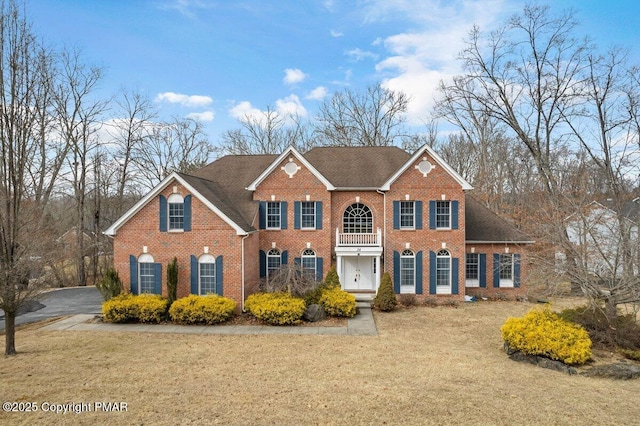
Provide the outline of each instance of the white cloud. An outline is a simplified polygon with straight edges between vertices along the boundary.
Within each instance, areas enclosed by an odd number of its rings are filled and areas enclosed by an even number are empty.
[[[306,116],[307,112],[297,95],[292,94],[283,99],[276,100],[276,109],[281,115],[288,116],[292,116],[296,115],[302,117]]]
[[[327,91],[325,87],[323,86],[318,86],[310,92],[308,94],[305,98],[307,99],[314,100],[321,100],[327,95]]]
[[[343,37],[344,35],[344,33],[336,30],[331,29],[333,30],[330,30],[330,35],[335,38]]]
[[[282,117],[287,117],[296,116],[303,117],[307,116],[307,111],[296,94],[292,94],[284,98],[279,99],[275,102],[275,106],[274,110]],[[249,101],[243,101],[232,107],[229,111],[230,116],[241,121],[254,120],[260,122],[264,120],[266,112],[254,107]]]
[[[284,83],[290,85],[302,82],[308,77],[304,72],[299,69],[285,69],[285,76],[283,80]]]
[[[208,105],[212,103],[213,99],[208,96],[194,95],[188,95],[171,92],[163,92],[165,93],[160,93],[155,97],[156,102],[163,102],[176,103],[186,107],[203,107]]]
[[[361,50],[360,48],[356,48],[346,52],[346,55],[351,57],[355,59],[357,61],[361,61],[368,58],[371,59],[376,60],[378,59],[378,55],[372,52]]]
[[[191,113],[187,115],[187,118],[189,118],[197,120],[201,122],[209,122],[213,121],[215,116],[214,111],[206,111],[202,112],[197,112]]]
[[[408,108],[408,119],[410,124],[421,125],[433,105],[439,81],[448,79],[461,72],[461,63],[456,58],[464,46],[463,41],[474,24],[485,30],[491,30],[497,22],[501,22],[522,5],[504,0],[454,0],[447,2],[436,0],[427,0],[419,2],[407,0],[371,0],[365,4],[364,21],[368,23],[393,19],[401,19],[413,22],[413,31],[390,35],[384,39],[375,39],[373,45],[378,46],[382,45],[388,54],[376,64],[376,69],[383,81],[383,86],[390,89],[403,92],[411,98]],[[358,58],[357,53],[364,53],[352,51],[354,57]]]

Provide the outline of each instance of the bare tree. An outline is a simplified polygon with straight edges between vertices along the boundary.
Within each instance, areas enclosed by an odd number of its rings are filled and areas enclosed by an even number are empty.
[[[146,132],[143,143],[134,145],[132,149],[132,161],[135,166],[135,178],[138,183],[150,189],[159,183],[169,174],[174,171],[187,173],[203,166],[209,161],[213,149],[206,139],[200,122],[192,119],[182,119],[174,118],[172,122],[160,123],[153,123],[145,128]]]
[[[5,340],[5,355],[15,355],[15,320],[18,309],[38,292],[38,286],[29,283],[30,273],[34,261],[39,255],[40,244],[45,230],[43,216],[47,199],[44,188],[49,188],[53,175],[47,174],[42,180],[30,166],[40,167],[49,161],[59,163],[60,158],[50,159],[60,153],[43,150],[44,139],[47,135],[46,111],[50,110],[51,76],[56,73],[51,69],[52,63],[50,55],[35,36],[20,7],[14,2],[3,2],[0,7],[0,39],[2,47],[0,54],[0,276],[0,306],[5,312],[6,335]],[[46,161],[42,155],[50,156]],[[41,168],[40,173],[46,172]]]
[[[115,101],[116,108],[115,112],[116,116],[109,124],[107,131],[111,138],[110,142],[116,145],[114,156],[119,165],[119,173],[116,192],[118,214],[124,213],[125,207],[125,192],[129,184],[133,180],[132,157],[135,149],[142,144],[147,136],[147,130],[152,126],[157,114],[150,99],[138,91],[129,92],[122,90],[120,96]]]
[[[221,145],[217,150],[223,155],[243,155],[266,154],[275,154],[283,152],[289,146],[293,146],[304,152],[309,148],[310,140],[308,133],[308,126],[302,123],[302,118],[296,115],[287,116],[280,113],[269,106],[266,110],[257,115],[245,115],[240,121],[240,128],[226,131],[223,135]]]
[[[68,162],[69,172],[75,204],[75,245],[74,249],[77,283],[82,286],[86,285],[85,255],[86,251],[86,200],[88,195],[90,174],[93,168],[89,162],[98,146],[99,139],[96,135],[100,125],[100,116],[107,106],[104,101],[91,99],[93,92],[101,78],[102,70],[96,67],[88,67],[80,61],[79,51],[65,51],[62,55],[61,66],[62,70],[60,82],[56,92],[57,116],[59,123],[59,131],[64,144],[68,144],[72,148]]]
[[[403,93],[386,89],[378,84],[369,87],[362,93],[346,90],[336,93],[321,105],[315,125],[314,134],[319,145],[334,146],[378,146],[401,145],[401,141],[406,137],[404,125],[409,98]]]

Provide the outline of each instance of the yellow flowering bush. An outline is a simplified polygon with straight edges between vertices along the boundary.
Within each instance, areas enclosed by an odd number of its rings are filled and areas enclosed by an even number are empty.
[[[564,321],[556,314],[550,311],[549,306],[542,309],[533,309],[520,318],[509,317],[501,328],[501,336],[511,349],[518,350],[525,354],[532,355],[538,355],[563,362],[570,365],[583,364],[591,358],[591,341],[587,332],[581,326]]]
[[[166,316],[168,305],[168,301],[159,295],[149,294],[136,295],[128,294],[122,294],[104,302],[102,306],[102,311],[104,316],[104,320],[108,322],[119,323],[127,322],[158,323],[164,320]]]
[[[356,303],[355,296],[337,287],[333,287],[324,291],[323,292],[320,298],[320,303],[324,308],[328,315],[333,316],[346,317],[350,318],[356,316]]]
[[[291,325],[300,323],[306,307],[304,300],[300,298],[291,297],[288,293],[257,293],[249,296],[245,302],[245,308],[255,317],[272,325]]]
[[[181,324],[204,324],[209,325],[223,322],[231,318],[236,307],[236,302],[228,298],[212,294],[204,296],[191,295],[176,300],[171,306],[169,310],[169,315],[172,321]]]

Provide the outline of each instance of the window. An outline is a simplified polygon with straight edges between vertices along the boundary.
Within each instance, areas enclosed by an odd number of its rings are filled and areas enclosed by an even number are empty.
[[[475,253],[466,253],[466,260],[465,285],[468,287],[479,287],[479,254]]]
[[[308,272],[315,280],[316,270],[316,254],[314,250],[310,249],[305,249],[302,254],[301,262],[303,270],[307,273]]]
[[[412,201],[400,201],[400,229],[415,229],[415,203]]]
[[[315,209],[316,203],[314,202],[306,201],[301,203],[301,229],[316,229],[316,207]]]
[[[356,203],[348,206],[343,215],[343,233],[373,233],[373,226],[372,211],[365,205],[360,203]]]
[[[509,254],[500,254],[499,269],[500,287],[513,287],[514,283],[514,268],[513,255]]]
[[[139,294],[148,293],[155,293],[155,271],[154,260],[152,256],[148,254],[144,254],[139,257],[138,263],[139,261],[138,271],[139,269]]]
[[[451,278],[451,257],[450,253],[446,250],[440,250],[436,255],[436,292],[440,294],[450,294]]]
[[[212,255],[206,254],[200,257],[198,261],[199,283],[199,295],[216,294],[216,276],[215,259]]]
[[[436,201],[436,229],[447,228],[451,228],[450,214],[451,212],[450,205],[450,201]]]
[[[270,275],[279,269],[281,265],[281,254],[279,250],[275,249],[270,249],[267,254],[267,281]]]
[[[413,251],[409,250],[405,250],[401,253],[400,262],[400,289],[401,293],[411,293],[415,292],[415,256]]]
[[[266,213],[266,225],[267,229],[281,229],[281,207],[280,202],[267,202],[266,205],[267,210]]]
[[[171,194],[168,198],[168,230],[184,230],[184,200],[182,196],[178,194]]]

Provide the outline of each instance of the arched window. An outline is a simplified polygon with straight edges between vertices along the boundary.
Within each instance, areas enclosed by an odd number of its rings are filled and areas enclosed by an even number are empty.
[[[401,292],[415,292],[415,253],[411,250],[407,249],[401,253],[400,262],[400,286]]]
[[[179,194],[174,193],[169,196],[167,200],[168,204],[168,230],[180,230],[184,229],[184,201],[183,197]]]
[[[441,290],[448,289],[451,285],[451,256],[448,250],[443,249],[438,251],[436,257],[436,284],[437,288]]]
[[[267,281],[269,280],[269,276],[274,272],[280,268],[281,264],[281,252],[277,249],[270,249],[267,254]]]
[[[346,208],[343,217],[343,233],[373,233],[373,222],[372,213],[369,207],[360,203],[354,203]]]
[[[316,270],[316,254],[314,250],[310,249],[306,249],[302,252],[301,263],[304,271],[306,272],[308,271],[315,278]]]
[[[146,293],[155,293],[155,274],[154,259],[152,255],[146,253],[139,256],[138,261],[138,272],[139,294]]]
[[[204,254],[198,259],[199,285],[199,295],[216,294],[216,277],[215,258],[209,254]]]

